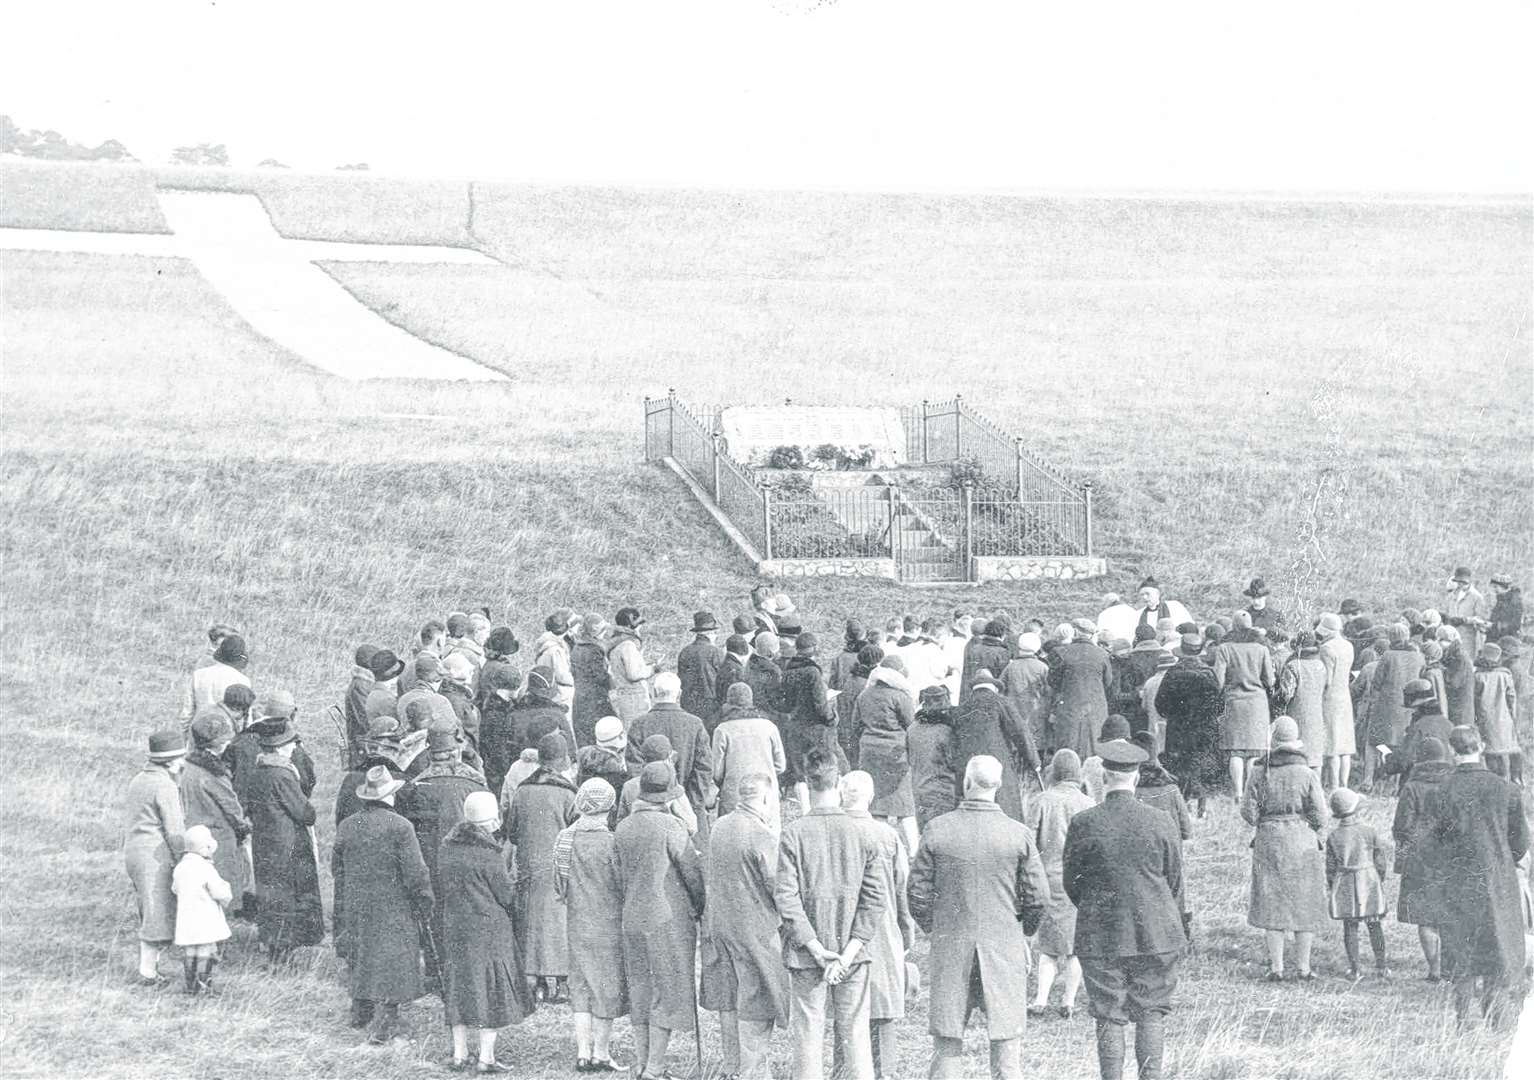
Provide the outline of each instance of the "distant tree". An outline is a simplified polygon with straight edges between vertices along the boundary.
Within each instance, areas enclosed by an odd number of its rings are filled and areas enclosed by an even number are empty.
[[[276,168],[283,169],[290,168],[286,164],[274,158],[266,158],[257,163],[257,168]]]
[[[185,146],[174,148],[171,157],[171,163],[183,165],[216,166],[226,166],[230,163],[227,148],[224,144],[199,143],[194,146]]]
[[[22,132],[9,115],[0,114],[0,154],[11,154],[16,152],[21,143]]]
[[[370,164],[363,162],[344,164],[336,166],[337,171],[370,171]]]
[[[89,152],[89,160],[124,162],[134,162],[138,160],[119,140],[109,139],[100,144]]]
[[[114,139],[108,140],[93,148],[69,140],[56,130],[22,129],[7,115],[0,115],[0,153],[48,160],[81,161],[136,161],[134,157],[122,143]]]

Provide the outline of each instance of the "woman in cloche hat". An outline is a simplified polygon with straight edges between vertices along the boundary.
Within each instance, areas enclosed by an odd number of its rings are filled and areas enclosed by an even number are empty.
[[[176,905],[172,887],[173,870],[184,849],[185,822],[177,780],[187,750],[180,729],[168,729],[154,733],[149,738],[147,763],[129,784],[126,799],[127,832],[124,849],[126,869],[136,895],[139,918],[139,984],[159,987],[169,982],[157,972],[161,951],[173,941]]]

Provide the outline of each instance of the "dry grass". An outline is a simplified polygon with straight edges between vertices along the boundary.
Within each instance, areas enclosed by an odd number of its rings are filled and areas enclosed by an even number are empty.
[[[482,188],[475,228],[505,269],[330,267],[352,292],[401,324],[510,373],[510,385],[348,384],[318,375],[259,339],[180,261],[4,254],[4,630],[0,643],[6,762],[0,896],[0,1068],[11,1075],[412,1076],[444,1046],[435,1006],[410,1010],[420,1041],[410,1051],[363,1052],[342,1025],[344,995],[329,951],[310,951],[297,969],[267,973],[236,943],[217,1002],[128,988],[132,927],[119,854],[119,797],[147,733],[170,717],[174,691],[210,618],[232,618],[251,634],[256,682],[291,687],[326,774],[316,800],[327,810],[338,780],[320,710],[342,692],[351,648],[362,639],[400,646],[423,614],[487,602],[529,638],[546,610],[639,604],[668,655],[694,609],[737,610],[752,576],[668,475],[640,465],[638,396],[673,385],[710,400],[904,400],[962,392],[1103,493],[1099,538],[1116,571],[1106,583],[909,592],[883,583],[806,582],[795,597],[827,636],[845,616],[997,604],[1050,619],[1095,608],[1099,594],[1152,570],[1202,614],[1230,608],[1251,573],[1310,604],[1356,593],[1383,608],[1427,597],[1451,562],[1533,567],[1528,299],[1528,208],[1249,208],[962,200],[561,192]],[[1420,983],[1413,936],[1390,924],[1396,982],[1343,983],[1339,930],[1318,949],[1323,981],[1311,991],[1260,983],[1261,938],[1243,924],[1248,834],[1223,803],[1188,849],[1203,948],[1187,966],[1170,1045],[1178,1076],[1495,1077],[1505,1045],[1481,1032],[1455,1036],[1444,999]],[[279,226],[290,235],[449,240],[457,188],[264,176]],[[149,227],[143,183],[104,169],[19,185],[6,168],[6,224]],[[550,1010],[505,1037],[505,1056],[532,1077],[562,1074],[572,1051],[563,1010]],[[1028,1036],[1026,1068],[1048,1075],[1091,1075],[1090,1021],[1041,1022]],[[924,1004],[902,1030],[902,1074],[924,1071]],[[399,412],[449,416],[448,424],[390,418]],[[339,198],[334,233],[318,209]]]

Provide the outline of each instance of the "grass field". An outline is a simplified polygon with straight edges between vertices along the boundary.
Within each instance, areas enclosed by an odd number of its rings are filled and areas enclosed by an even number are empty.
[[[319,375],[251,333],[184,261],[3,252],[3,633],[0,637],[0,709],[7,748],[0,896],[0,1069],[11,1075],[407,1076],[443,1048],[435,1008],[411,1011],[421,1039],[410,1051],[357,1051],[330,952],[313,950],[296,970],[267,973],[235,947],[216,1003],[130,989],[131,903],[118,852],[120,793],[215,617],[247,629],[257,684],[292,688],[325,772],[316,800],[326,817],[339,778],[320,710],[340,695],[357,641],[400,646],[425,615],[487,602],[528,640],[548,609],[643,607],[660,650],[674,653],[691,610],[738,611],[753,576],[669,475],[641,464],[639,397],[668,388],[711,401],[898,402],[963,394],[1073,476],[1099,482],[1099,543],[1114,571],[1104,583],[912,591],[885,584],[807,581],[795,596],[815,628],[832,631],[845,616],[997,606],[1050,619],[1096,610],[1101,593],[1154,573],[1201,615],[1232,609],[1247,577],[1264,574],[1282,602],[1314,609],[1354,594],[1384,610],[1434,596],[1454,562],[1525,575],[1534,564],[1534,404],[1528,312],[1534,218],[1528,205],[1264,204],[553,190],[476,184],[471,223],[467,186],[262,174],[259,188],[285,236],[458,243],[471,233],[503,268],[331,265],[330,273],[387,319],[508,373],[509,384],[346,383]],[[1504,1046],[1484,1033],[1453,1037],[1446,1003],[1419,981],[1414,938],[1390,924],[1395,982],[1343,983],[1339,931],[1317,949],[1324,980],[1312,991],[1260,984],[1261,937],[1243,925],[1248,835],[1224,803],[1188,849],[1202,950],[1187,968],[1169,1048],[1179,1076],[1497,1076]],[[152,172],[2,166],[0,225],[155,230]],[[506,1034],[503,1055],[528,1076],[560,1075],[573,1053],[562,1009]],[[1092,1074],[1090,1021],[1041,1023],[1028,1037],[1026,1068],[1064,1077]],[[904,1028],[902,1076],[925,1070],[924,1005]],[[253,182],[244,174],[181,172],[176,183],[230,187]]]

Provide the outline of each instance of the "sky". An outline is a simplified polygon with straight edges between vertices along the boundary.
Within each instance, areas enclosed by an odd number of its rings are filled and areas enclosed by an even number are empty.
[[[152,4],[50,2],[12,5],[4,20],[9,44],[0,72],[0,109],[23,127],[53,128],[79,142],[118,138],[143,160],[162,163],[177,144],[225,142],[237,166],[273,157],[297,168],[323,169],[363,160],[380,172],[567,183],[929,190],[1533,192],[1534,0],[1440,3],[1365,0],[1170,4],[868,0],[589,0],[399,3],[340,0],[157,0]]]

